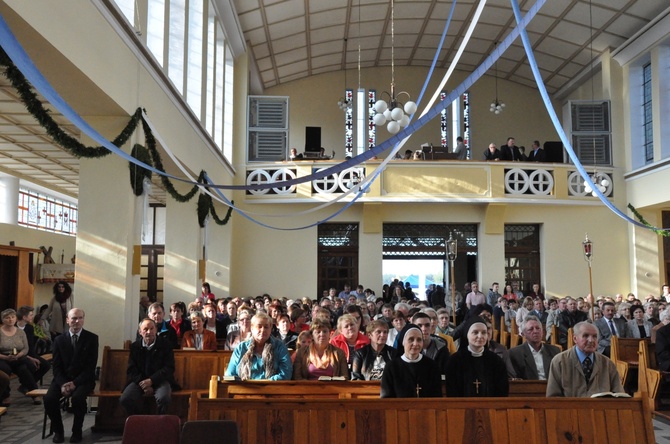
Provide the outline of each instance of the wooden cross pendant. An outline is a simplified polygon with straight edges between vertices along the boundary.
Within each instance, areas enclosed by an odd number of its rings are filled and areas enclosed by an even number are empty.
[[[477,379],[471,384],[475,385],[476,390],[476,394],[479,394],[479,387],[482,383]]]
[[[416,387],[416,397],[420,397],[420,392],[421,388],[419,384],[417,384]]]

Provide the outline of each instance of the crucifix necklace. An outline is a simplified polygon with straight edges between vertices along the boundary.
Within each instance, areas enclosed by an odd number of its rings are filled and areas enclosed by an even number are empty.
[[[417,382],[416,389],[416,396],[417,398],[420,397],[420,392],[421,388],[419,384]]]
[[[475,386],[476,390],[476,394],[479,394],[479,386],[483,383],[476,379],[472,384]]]

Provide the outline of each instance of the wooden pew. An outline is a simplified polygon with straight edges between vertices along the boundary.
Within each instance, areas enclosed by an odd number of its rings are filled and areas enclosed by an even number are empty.
[[[188,417],[189,398],[193,392],[208,392],[212,374],[224,374],[231,356],[232,351],[199,351],[175,350],[175,379],[182,390],[172,392],[172,401],[168,413],[177,415],[184,420]],[[94,430],[106,431],[122,429],[126,417],[125,412],[118,402],[126,383],[126,371],[128,363],[129,349],[115,349],[105,346],[103,350],[102,363],[99,388],[91,395],[98,398],[98,404],[95,421]],[[154,398],[146,398],[146,407],[151,411],[155,406]]]
[[[655,439],[650,412],[646,410],[641,398],[612,399],[554,398],[471,398],[375,399],[309,399],[206,399],[192,396],[192,420],[234,420],[238,425],[243,443],[365,443],[370,442],[393,443],[447,443],[540,443],[544,442],[563,443],[573,442],[596,443],[653,443]]]
[[[500,327],[500,339],[499,343],[509,349],[510,341],[510,335],[508,331],[507,330],[507,326],[504,318],[505,317],[501,318]]]
[[[640,341],[650,342],[649,339],[621,338],[617,336],[612,336],[611,341],[610,358],[615,364],[620,376],[622,385],[625,386],[632,369],[637,370],[639,359]]]
[[[281,398],[320,399],[380,399],[380,381],[265,381],[261,380],[251,381],[223,381],[219,376],[215,375],[211,377],[208,397],[212,399],[218,398],[223,399],[227,398],[238,399],[256,398],[271,399]],[[510,382],[510,396],[519,397],[540,397],[545,395],[547,385],[546,381],[531,381],[515,380]]]
[[[639,395],[644,399],[647,404],[649,409],[653,411],[659,410],[660,404],[658,400],[658,393],[662,376],[656,361],[655,344],[645,341],[640,341],[639,346],[638,391]]]
[[[522,339],[519,333],[519,329],[515,319],[514,318],[510,320],[512,321],[511,322],[510,343],[508,349],[515,347],[521,343]]]

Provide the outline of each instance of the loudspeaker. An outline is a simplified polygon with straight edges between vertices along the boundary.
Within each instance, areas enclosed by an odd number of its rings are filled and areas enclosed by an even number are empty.
[[[564,161],[564,153],[563,146],[562,142],[558,141],[548,141],[543,144],[543,148],[545,152],[546,162],[563,163]]]
[[[321,127],[306,127],[305,132],[305,151],[319,152],[321,147]]]

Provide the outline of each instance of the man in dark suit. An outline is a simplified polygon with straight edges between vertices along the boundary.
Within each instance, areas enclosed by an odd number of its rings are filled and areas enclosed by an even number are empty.
[[[530,162],[546,162],[546,154],[544,150],[540,146],[540,142],[536,140],[533,144],[531,151],[528,155],[527,160]]]
[[[599,332],[599,337],[598,352],[610,358],[610,349],[612,336],[616,335],[622,338],[628,338],[633,336],[629,329],[626,320],[622,318],[615,318],[614,315],[616,311],[614,303],[608,301],[603,304],[601,310],[603,316],[594,322]]]
[[[500,149],[500,160],[507,161],[518,161],[525,160],[524,157],[517,146],[515,144],[515,139],[512,137],[508,137],[506,145],[502,145]]]
[[[528,315],[524,320],[522,331],[526,339],[526,342],[509,350],[509,357],[515,372],[517,378],[528,380],[546,380],[548,376],[552,358],[561,352],[559,348],[550,344],[542,343],[543,330],[540,321],[536,316]]]
[[[98,336],[88,331],[83,329],[85,314],[83,310],[73,307],[68,313],[66,320],[69,329],[67,333],[57,336],[53,345],[53,380],[44,399],[45,412],[50,418],[54,435],[52,441],[56,443],[64,443],[64,428],[60,410],[60,398],[70,396],[74,417],[70,443],[82,442],[82,427],[87,408],[86,397],[95,388],[95,369],[98,357]]]
[[[140,338],[131,345],[127,370],[127,382],[120,399],[120,403],[129,415],[139,414],[139,403],[144,395],[153,396],[156,400],[158,414],[165,414],[171,401],[171,386],[176,384],[174,380],[175,363],[173,350],[171,345],[166,338],[158,335],[155,321],[146,319],[139,323],[139,334]]]

